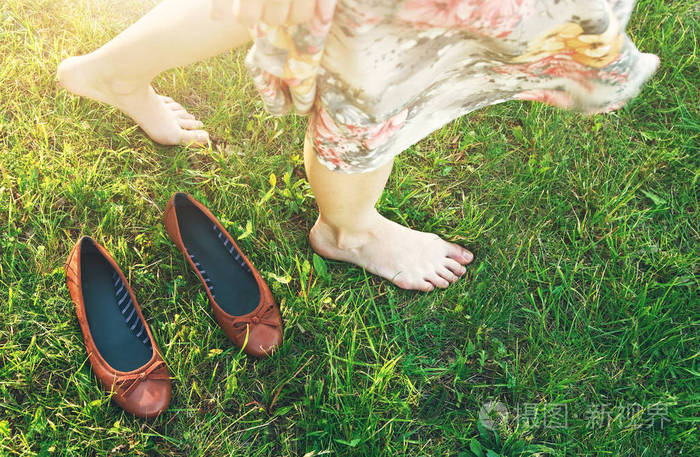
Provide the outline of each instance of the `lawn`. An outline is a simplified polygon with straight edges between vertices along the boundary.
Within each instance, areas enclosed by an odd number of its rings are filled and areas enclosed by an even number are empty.
[[[536,104],[513,102],[480,110],[441,129],[400,156],[378,207],[389,218],[468,246],[477,255],[465,278],[445,290],[427,294],[403,291],[355,267],[315,257],[306,237],[317,212],[303,169],[301,151],[306,119],[293,116],[275,118],[265,113],[242,63],[245,49],[159,76],[155,88],[177,99],[204,121],[215,142],[209,150],[157,147],[124,116],[109,107],[75,97],[56,87],[55,70],[62,58],[94,49],[145,12],[148,1],[66,0],[2,0],[0,8],[0,456],[222,456],[227,455],[501,456],[627,456],[700,455],[700,383],[699,216],[700,78],[697,54],[700,10],[693,1],[640,0],[629,29],[639,49],[660,55],[662,66],[637,99],[616,113],[587,117]],[[134,418],[112,404],[92,374],[61,266],[81,234],[90,234],[111,251],[130,281],[173,375],[173,400],[168,411],[152,422]],[[279,352],[267,360],[252,360],[233,347],[215,323],[202,287],[166,235],[160,219],[167,199],[176,191],[190,192],[213,210],[267,279],[282,310],[286,338]],[[490,403],[502,414],[479,414]]]

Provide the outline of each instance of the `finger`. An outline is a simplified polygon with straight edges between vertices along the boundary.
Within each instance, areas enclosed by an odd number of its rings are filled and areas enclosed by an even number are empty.
[[[233,0],[211,0],[210,14],[210,18],[213,20],[218,21],[223,19],[230,14],[231,14],[233,6]]]
[[[263,21],[269,25],[283,25],[287,20],[290,8],[289,0],[267,0],[265,3],[263,15]]]
[[[239,23],[244,26],[251,27],[262,18],[263,5],[262,0],[234,0],[233,5],[233,13]]]
[[[308,22],[312,19],[316,5],[316,0],[293,0],[291,5],[288,19],[288,23],[292,24],[296,24]]]

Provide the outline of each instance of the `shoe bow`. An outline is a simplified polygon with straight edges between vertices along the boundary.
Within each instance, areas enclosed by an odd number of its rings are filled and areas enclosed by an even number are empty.
[[[267,307],[252,315],[242,316],[235,316],[232,322],[233,327],[240,331],[244,330],[249,325],[257,325],[261,324],[276,328],[279,326],[279,322],[274,319],[274,312],[273,314],[274,305],[269,305]]]
[[[127,396],[143,381],[147,379],[162,380],[169,380],[170,378],[167,372],[158,371],[167,366],[163,360],[159,360],[141,373],[119,376],[115,383],[116,388],[122,390],[122,395]]]

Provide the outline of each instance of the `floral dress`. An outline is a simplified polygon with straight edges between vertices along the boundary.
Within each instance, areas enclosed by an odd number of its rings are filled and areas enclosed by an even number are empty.
[[[624,32],[635,0],[318,0],[312,21],[292,26],[269,26],[260,22],[250,30],[255,42],[245,61],[269,113],[284,114],[294,108],[298,113],[310,115],[307,134],[321,163],[331,169],[351,173],[372,171],[446,123],[479,108],[513,99],[535,101],[586,113],[597,113],[617,109],[638,93],[642,84],[655,72],[659,63],[657,56],[640,53]]]

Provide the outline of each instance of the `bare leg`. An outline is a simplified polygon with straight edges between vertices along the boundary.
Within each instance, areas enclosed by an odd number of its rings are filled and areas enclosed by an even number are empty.
[[[305,166],[307,175],[319,207],[320,215],[310,234],[311,245],[319,254],[329,258],[350,262],[363,267],[368,271],[390,280],[401,288],[430,291],[436,287],[445,288],[465,273],[464,265],[473,261],[473,254],[461,246],[444,241],[435,234],[415,231],[386,219],[377,212],[375,207],[392,169],[393,161],[375,171],[359,174],[344,174],[331,171],[318,161],[308,139],[305,143]]]
[[[202,124],[170,98],[157,95],[150,84],[152,79],[162,71],[202,60],[246,43],[250,39],[247,29],[237,24],[232,15],[217,21],[211,19],[209,14],[210,0],[165,0],[142,18],[99,49],[87,55],[69,58],[62,62],[58,70],[58,80],[69,92],[113,105],[128,115],[155,141],[162,144],[207,144],[208,134],[201,129]]]

